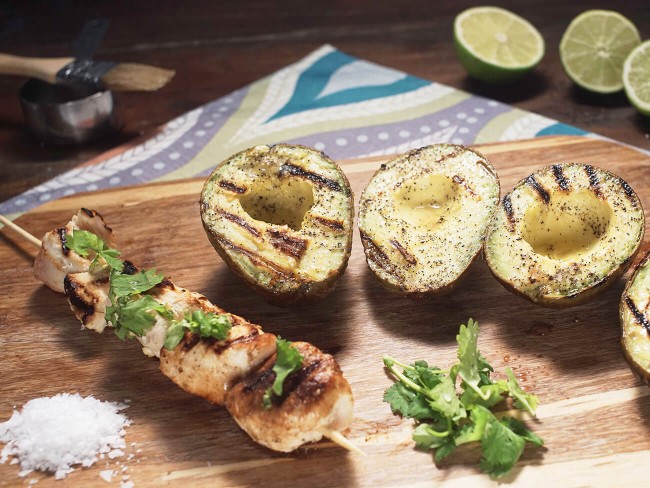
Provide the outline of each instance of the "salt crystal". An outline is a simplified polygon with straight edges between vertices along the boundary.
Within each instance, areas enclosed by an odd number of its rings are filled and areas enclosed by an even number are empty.
[[[21,412],[14,410],[12,417],[7,421],[0,424],[0,442],[6,444],[0,455],[0,462],[4,463],[12,455],[20,461],[20,476],[25,476],[34,470],[55,472],[55,479],[63,479],[73,470],[72,465],[89,466],[96,462],[99,454],[126,445],[119,432],[131,423],[126,416],[119,413],[126,405],[100,401],[91,396],[83,398],[78,394],[59,394],[52,397],[44,397],[31,400],[24,405]]]
[[[127,460],[130,460],[134,458],[136,456],[132,453],[131,453],[127,456]]]
[[[134,486],[134,485],[133,481],[122,481],[120,485],[120,488],[133,488]]]
[[[114,471],[110,469],[106,470],[102,470],[99,474],[99,475],[105,482],[110,483],[114,474]]]
[[[123,475],[122,477],[122,481],[126,481],[129,480],[130,476],[128,475]]]
[[[111,451],[110,451],[108,455],[109,458],[111,459],[115,459],[115,458],[124,456],[125,453],[121,450],[119,449],[115,449]]]

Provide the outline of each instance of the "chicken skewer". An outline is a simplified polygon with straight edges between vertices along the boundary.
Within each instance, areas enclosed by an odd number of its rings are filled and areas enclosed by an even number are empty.
[[[273,367],[276,361],[276,337],[242,318],[225,312],[202,295],[183,289],[164,279],[146,293],[173,311],[175,316],[181,316],[190,309],[227,317],[232,325],[225,339],[219,340],[186,331],[176,346],[169,350],[164,346],[170,319],[158,315],[152,327],[145,334],[136,337],[142,345],[144,354],[160,357],[160,370],[184,390],[226,407],[236,421],[256,442],[278,451],[289,452],[308,442],[318,441],[324,436],[345,448],[364,454],[339,432],[351,424],[353,403],[351,389],[334,358],[308,343],[294,343],[293,347],[303,355],[301,367],[286,379],[283,395],[275,398],[270,408],[264,408],[262,396],[274,380]],[[107,325],[106,312],[111,303],[109,273],[106,267],[92,265],[95,256],[82,256],[66,247],[66,238],[78,230],[86,230],[112,245],[113,237],[112,231],[96,211],[81,209],[66,226],[49,232],[44,237],[34,265],[35,276],[53,290],[65,292],[73,311],[85,327],[102,332]],[[137,267],[125,260],[123,274],[136,274]]]

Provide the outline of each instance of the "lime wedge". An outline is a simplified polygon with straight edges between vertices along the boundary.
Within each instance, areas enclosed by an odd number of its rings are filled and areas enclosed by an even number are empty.
[[[626,94],[632,105],[641,113],[650,117],[650,40],[636,47],[630,54],[625,61],[623,68],[623,82]]]
[[[623,16],[616,12],[604,10],[588,10],[577,16],[569,25],[562,38],[560,45],[560,58],[567,75],[578,85],[590,91],[600,93],[612,93],[623,89],[622,72],[624,62],[631,51],[640,44],[641,40],[638,30],[633,23]]]
[[[487,6],[467,9],[459,14],[454,20],[454,44],[461,63],[470,75],[480,80],[493,83],[504,83],[514,81],[532,70],[540,61],[544,54],[544,40],[535,27],[526,20],[507,10],[498,7]]]

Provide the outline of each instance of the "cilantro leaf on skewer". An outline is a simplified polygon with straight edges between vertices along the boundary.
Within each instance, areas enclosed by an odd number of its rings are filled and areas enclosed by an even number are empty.
[[[119,251],[108,247],[104,240],[95,234],[84,230],[76,229],[71,233],[65,235],[65,245],[68,249],[72,250],[82,257],[87,258],[91,252],[96,254],[91,264],[96,265],[100,257],[104,259],[110,268],[121,272],[123,268],[123,262],[117,257],[120,255]]]
[[[263,404],[265,409],[271,408],[273,396],[280,397],[283,392],[283,385],[285,380],[290,374],[299,370],[303,362],[303,358],[299,351],[294,347],[290,341],[285,340],[278,336],[276,340],[276,345],[277,349],[276,356],[276,360],[273,369],[276,375],[272,386],[265,391],[263,398]]]
[[[229,316],[225,314],[215,314],[211,312],[205,312],[201,310],[194,310],[185,314],[181,320],[174,320],[168,329],[166,338],[164,343],[164,347],[169,350],[173,349],[179,344],[183,337],[186,330],[206,338],[210,337],[219,340],[225,339],[232,327],[232,322]]]

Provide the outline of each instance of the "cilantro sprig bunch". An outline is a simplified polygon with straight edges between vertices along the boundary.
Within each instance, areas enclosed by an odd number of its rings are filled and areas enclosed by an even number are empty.
[[[220,340],[225,339],[232,326],[231,318],[225,314],[216,314],[197,309],[186,312],[184,316],[175,319],[172,309],[156,300],[153,296],[145,293],[164,281],[164,275],[158,273],[154,270],[141,270],[132,274],[125,272],[125,263],[119,259],[120,252],[111,248],[97,235],[88,231],[78,229],[66,235],[65,246],[84,257],[94,256],[91,266],[103,266],[102,259],[109,270],[109,297],[112,305],[106,308],[106,320],[114,326],[116,335],[121,339],[144,336],[153,326],[159,316],[169,321],[164,347],[170,351],[181,341],[186,330],[204,337],[210,337]]]
[[[544,441],[525,427],[523,423],[512,417],[495,415],[490,409],[509,396],[513,399],[515,408],[523,409],[534,416],[538,403],[537,397],[522,390],[510,368],[506,368],[507,379],[492,380],[493,368],[480,353],[477,346],[479,330],[478,323],[470,319],[466,325],[461,325],[457,337],[459,362],[446,371],[436,367],[430,367],[426,361],[417,361],[412,364],[404,364],[390,357],[384,357],[384,365],[398,380],[384,392],[384,401],[389,403],[393,412],[416,421],[413,437],[417,448],[425,450],[435,449],[434,461],[438,463],[453,452],[460,445],[479,441],[483,452],[479,467],[493,478],[499,478],[510,472],[522,454],[527,442],[540,447]]]
[[[278,336],[276,339],[276,361],[272,369],[276,375],[272,386],[267,389],[263,396],[263,405],[266,410],[272,408],[272,398],[281,396],[283,392],[283,385],[285,380],[290,374],[299,370],[302,366],[303,358],[299,351],[293,346],[291,342]]]

